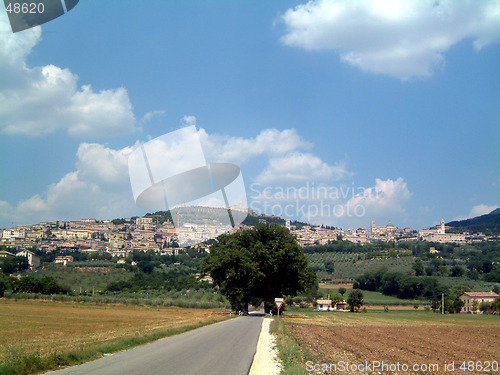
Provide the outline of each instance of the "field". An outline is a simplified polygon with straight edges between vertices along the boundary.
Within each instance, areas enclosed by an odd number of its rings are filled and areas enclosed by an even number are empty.
[[[103,291],[111,282],[124,281],[128,280],[134,275],[122,268],[108,267],[82,267],[64,266],[56,264],[45,264],[43,268],[36,271],[33,275],[40,278],[49,276],[54,278],[61,285],[71,288],[74,292],[91,293],[93,290],[98,291]]]
[[[414,256],[403,256],[399,258],[365,259],[366,254],[360,253],[348,253],[331,252],[327,253],[318,253],[306,254],[309,262],[312,267],[317,270],[318,279],[331,279],[350,280],[360,276],[365,272],[378,270],[383,267],[403,273],[410,273],[412,270],[412,266],[415,260]],[[329,261],[334,263],[334,271],[330,273],[324,270],[324,264]]]
[[[105,353],[119,350],[198,327],[207,324],[226,319],[228,311],[221,309],[189,309],[173,307],[149,306],[100,305],[87,303],[0,299],[0,374],[30,373],[36,370],[47,369],[61,364],[63,365],[101,356]]]
[[[362,292],[364,297],[363,300],[365,305],[377,305],[381,306],[386,305],[392,306],[397,305],[426,305],[430,303],[427,301],[417,300],[401,299],[394,296],[387,296],[381,293],[373,291],[367,291],[363,290]],[[325,297],[334,293],[338,293],[339,288],[327,288],[323,287],[319,289],[323,297]],[[352,289],[348,289],[344,294],[344,297],[346,300],[349,294]],[[325,284],[322,285],[325,286]]]
[[[284,324],[284,333],[296,343],[301,353],[300,360],[295,362],[295,370],[287,373],[307,374],[306,362],[310,364],[309,371],[314,364],[327,364],[327,367],[315,367],[320,371],[315,373],[334,373],[334,366],[344,366],[344,370],[337,367],[337,372],[346,373],[402,374],[407,373],[452,373],[449,367],[446,371],[444,366],[454,364],[456,373],[484,373],[479,366],[490,366],[490,373],[495,373],[493,361],[500,362],[500,317],[491,315],[442,315],[427,311],[369,311],[365,313],[317,312],[295,309],[291,309],[281,317]],[[368,364],[373,366],[366,369],[351,367]],[[372,368],[377,364],[386,364],[386,368]],[[352,366],[346,368],[348,362]],[[409,365],[407,370],[403,365]]]

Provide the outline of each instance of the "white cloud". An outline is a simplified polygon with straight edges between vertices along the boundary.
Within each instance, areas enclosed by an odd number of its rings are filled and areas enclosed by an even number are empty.
[[[93,217],[104,219],[129,216],[137,212],[130,186],[128,171],[128,157],[139,144],[121,149],[114,149],[105,145],[96,143],[81,143],[76,153],[77,159],[74,170],[68,173],[57,182],[48,186],[43,193],[39,193],[12,206],[8,202],[0,203],[0,218],[6,224],[11,216],[16,223],[30,223],[51,220],[63,220]],[[261,183],[291,185],[303,182],[321,181],[326,183],[344,178],[351,175],[344,162],[330,165],[311,153],[300,152],[300,148],[312,148],[311,144],[301,138],[293,128],[280,131],[273,129],[265,129],[253,138],[246,138],[215,135],[209,135],[203,128],[198,131],[210,161],[239,163],[261,156],[267,157],[268,165],[257,178]]]
[[[208,161],[231,162],[237,164],[244,163],[250,159],[260,155],[275,156],[281,156],[299,149],[308,149],[312,147],[312,144],[304,140],[298,134],[295,129],[287,129],[280,131],[276,129],[268,129],[262,130],[255,138],[247,138],[218,135],[213,134],[208,135],[204,129],[200,129],[198,133]]]
[[[184,126],[196,126],[196,117],[191,115],[185,115],[181,121],[181,124]]]
[[[488,214],[494,210],[500,207],[500,206],[496,205],[490,205],[480,204],[475,206],[471,209],[471,210],[468,215],[464,216],[460,216],[453,219],[453,221],[457,220],[458,221],[476,217]]]
[[[300,150],[308,150],[313,147],[312,143],[305,140],[293,129],[287,129],[280,131],[276,129],[264,129],[254,138],[233,137],[208,133],[203,129],[199,129],[198,134],[208,162],[229,162],[239,165],[259,156],[267,156],[268,164],[262,172],[255,178],[256,182],[264,184],[287,184],[300,183],[306,181],[327,181],[343,179],[352,175],[347,169],[345,161],[331,165],[309,152],[304,152]]]
[[[346,204],[352,206],[360,205],[364,206],[366,210],[372,210],[378,213],[390,212],[397,213],[403,213],[405,210],[404,205],[411,195],[406,183],[403,178],[400,177],[395,180],[387,179],[388,180],[375,179],[375,186],[365,189],[360,193],[350,199]]]
[[[341,184],[337,186],[322,184],[318,185],[308,182],[299,187],[287,186],[264,186],[257,183],[250,186],[250,202],[249,207],[257,211],[275,215],[282,215],[286,218],[296,219],[316,224],[325,224],[344,227],[367,227],[371,220],[386,221],[392,219],[396,223],[405,220],[406,211],[405,206],[412,194],[403,178],[399,177],[395,180],[389,179],[385,180],[375,179],[375,186],[367,187]]]
[[[145,114],[140,121],[141,124],[143,124],[151,121],[152,118],[157,117],[161,117],[165,115],[167,111],[163,110],[157,110],[155,111],[151,111]]]
[[[270,158],[269,164],[263,172],[256,177],[255,181],[262,184],[283,183],[292,183],[310,181],[326,181],[343,179],[351,174],[346,168],[345,163],[339,163],[334,166],[331,166],[317,157],[309,153],[294,152],[283,156]]]
[[[288,10],[280,17],[288,30],[281,40],[285,45],[299,47],[308,50],[334,50],[338,52],[342,61],[368,72],[385,74],[404,79],[429,76],[444,65],[444,54],[449,48],[463,40],[471,39],[476,50],[500,40],[500,2],[496,0],[472,1],[462,1],[448,0],[444,1],[426,0],[413,1],[403,0],[374,1],[370,0],[314,0],[307,3]]]
[[[30,68],[26,63],[26,57],[40,40],[41,32],[40,27],[13,34],[10,30],[7,17],[4,13],[0,13],[0,69],[2,73],[0,80],[0,132],[7,134],[20,134],[32,136],[40,136],[64,129],[72,136],[80,137],[87,136],[113,136],[127,134],[135,131],[135,119],[126,88],[111,89],[94,92],[89,84],[78,87],[78,77],[69,70],[50,65]]]
[[[8,214],[0,214],[0,218],[5,224],[12,220],[16,223],[33,223],[41,221],[79,219],[85,217],[95,217],[101,219],[109,219],[117,217],[129,216],[136,211],[130,187],[127,164],[128,156],[132,151],[134,147],[127,147],[117,150],[98,144],[82,143],[77,152],[77,160],[75,170],[68,173],[57,182],[49,185],[44,192],[23,200],[13,207],[8,203],[0,201],[0,211]]]

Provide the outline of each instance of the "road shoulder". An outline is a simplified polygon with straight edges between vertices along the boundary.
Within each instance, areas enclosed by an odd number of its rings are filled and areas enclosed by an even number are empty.
[[[255,355],[252,364],[249,375],[259,375],[263,374],[276,375],[280,374],[282,367],[281,363],[278,358],[278,351],[276,345],[276,336],[270,333],[270,324],[273,319],[264,317]]]

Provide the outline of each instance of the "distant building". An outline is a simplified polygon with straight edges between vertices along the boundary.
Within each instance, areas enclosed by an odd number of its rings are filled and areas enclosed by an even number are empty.
[[[441,219],[440,224],[430,228],[419,230],[418,235],[418,239],[424,241],[443,243],[451,242],[458,243],[466,243],[466,238],[464,234],[446,233],[446,229],[444,219]]]
[[[374,234],[379,234],[377,235],[386,234],[391,234],[397,231],[399,229],[393,225],[389,220],[389,223],[385,226],[377,226],[375,225],[375,221],[372,221],[371,226],[371,232]]]
[[[151,217],[140,217],[136,219],[136,225],[142,229],[147,230],[151,230],[153,227],[153,218]]]
[[[73,256],[67,255],[65,256],[56,256],[54,263],[61,263],[65,266],[66,266],[68,262],[73,262],[74,260]]]
[[[316,310],[319,311],[330,311],[332,308],[332,302],[333,301],[329,300],[318,299],[316,302]]]
[[[15,255],[7,251],[1,250],[0,253],[0,258],[7,258],[14,257]]]
[[[2,231],[2,237],[6,239],[25,238],[25,229],[9,228]]]
[[[499,297],[498,293],[490,292],[466,292],[459,298],[464,302],[464,306],[460,312],[467,313],[482,313],[479,309],[481,303],[485,302],[492,303],[496,301]]]
[[[34,253],[28,250],[22,250],[15,255],[25,257],[28,259],[29,268],[32,270],[36,269],[36,268],[40,267],[40,257]]]
[[[348,308],[348,304],[345,302],[337,302],[335,308],[337,310],[346,310]]]
[[[327,300],[318,299],[316,302],[316,311],[339,311],[346,310],[348,306],[348,305],[345,301],[335,303],[333,307],[332,301],[327,299]]]

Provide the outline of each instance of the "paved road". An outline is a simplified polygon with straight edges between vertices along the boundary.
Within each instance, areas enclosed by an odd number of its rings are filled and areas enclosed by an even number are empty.
[[[105,375],[151,374],[186,375],[218,375],[225,374],[229,375],[248,374],[255,353],[263,318],[256,316],[241,317],[204,327],[175,336],[167,338],[129,350],[121,352],[81,365],[49,373],[59,375],[63,374],[80,375],[94,374]]]

